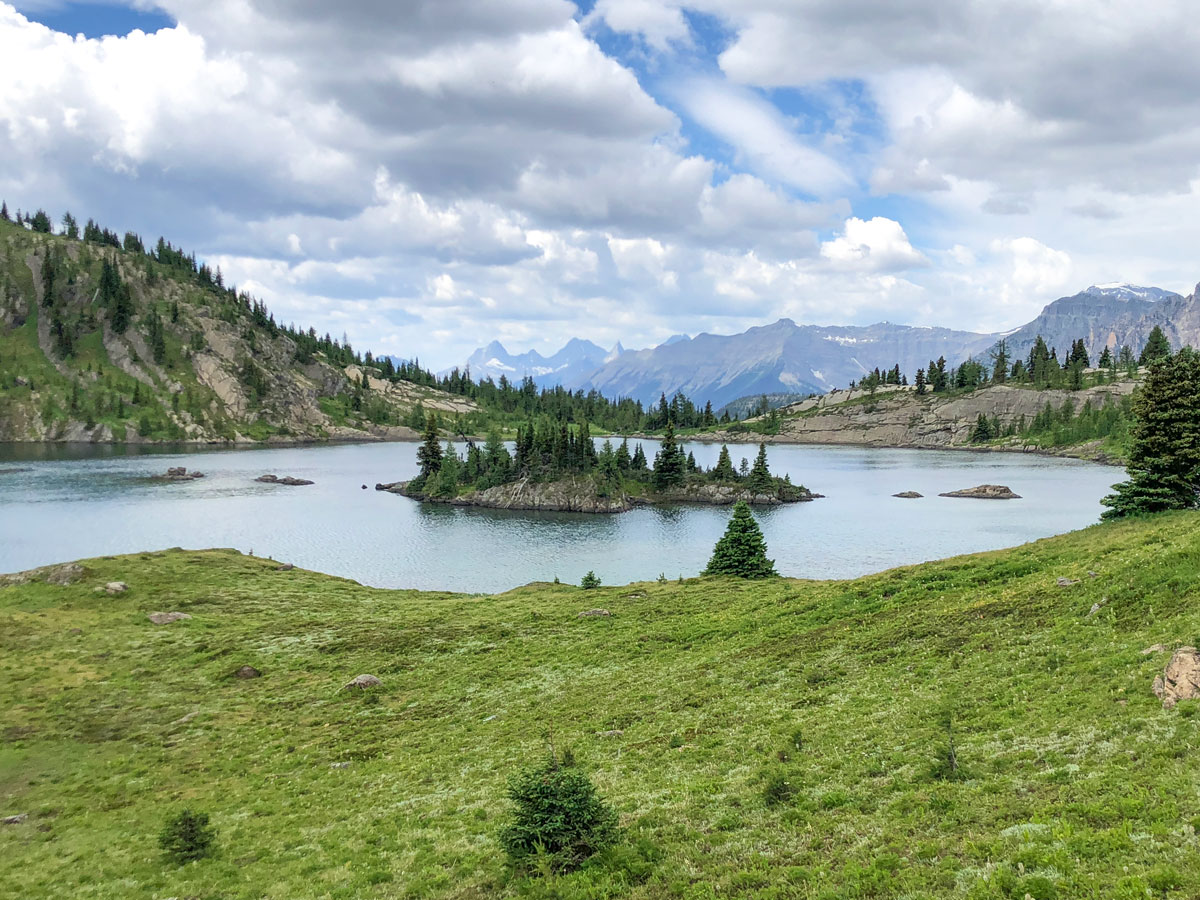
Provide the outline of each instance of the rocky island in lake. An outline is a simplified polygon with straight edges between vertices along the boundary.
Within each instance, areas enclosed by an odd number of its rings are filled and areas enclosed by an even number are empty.
[[[765,445],[761,444],[753,467],[744,459],[740,471],[733,464],[727,447],[723,446],[716,467],[706,470],[697,465],[692,453],[685,453],[676,440],[673,426],[669,424],[652,467],[639,443],[631,452],[628,439],[615,446],[608,440],[597,451],[585,422],[572,430],[566,422],[533,424],[518,429],[515,454],[508,451],[498,434],[493,433],[482,448],[471,442],[463,459],[449,442],[443,447],[431,419],[418,455],[421,473],[409,481],[375,485],[377,489],[423,501],[501,509],[615,513],[646,505],[685,503],[731,505],[741,500],[754,505],[774,505],[812,500],[822,496],[769,472]]]

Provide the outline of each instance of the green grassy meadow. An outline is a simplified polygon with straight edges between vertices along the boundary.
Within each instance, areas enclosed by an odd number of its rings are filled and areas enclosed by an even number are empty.
[[[21,824],[0,826],[0,896],[16,898],[970,898],[1192,898],[1200,896],[1200,701],[1164,710],[1150,688],[1171,654],[1144,648],[1200,643],[1200,515],[1183,513],[1101,526],[1016,548],[835,582],[702,580],[598,588],[534,584],[497,596],[384,591],[224,550],[163,552],[86,561],[83,580],[66,587],[37,582],[0,588],[0,816],[29,813]],[[620,815],[623,841],[573,874],[544,876],[509,871],[495,837],[507,817],[506,780],[520,768],[544,760],[549,740],[573,753]],[[219,833],[215,857],[181,866],[166,862],[156,842],[165,819],[185,806],[209,813]],[[360,672],[383,679],[375,691],[340,690]],[[193,618],[158,627],[145,618],[151,611],[180,611]],[[128,592],[112,595],[95,590],[112,579],[128,582]],[[260,679],[235,678],[243,664],[261,669]],[[945,764],[951,737],[959,768]],[[578,617],[598,606],[611,617]]]

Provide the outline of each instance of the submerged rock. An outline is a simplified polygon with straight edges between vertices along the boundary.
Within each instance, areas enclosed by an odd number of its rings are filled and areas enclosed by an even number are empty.
[[[186,481],[204,478],[205,474],[198,471],[190,471],[185,467],[169,467],[165,473],[152,476],[152,480],[161,481]]]
[[[912,499],[923,498],[923,495],[918,492],[909,490],[897,493],[892,495],[893,497],[905,499]]]
[[[273,474],[266,474],[256,478],[255,481],[263,483],[276,484],[288,486],[297,486],[310,485],[314,483],[313,481],[289,476],[280,477]]]
[[[1172,709],[1179,700],[1200,699],[1200,654],[1195,647],[1182,647],[1175,651],[1163,674],[1155,678],[1153,689],[1156,696],[1160,698],[1164,709]]]
[[[1020,495],[1013,492],[1009,487],[1001,485],[984,484],[969,488],[956,491],[940,493],[939,496],[946,497],[952,497],[986,499],[1020,499]]]

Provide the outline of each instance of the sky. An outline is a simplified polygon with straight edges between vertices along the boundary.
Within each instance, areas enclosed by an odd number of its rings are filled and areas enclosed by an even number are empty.
[[[865,324],[884,321],[998,332],[1028,322],[1047,302],[1095,283],[1126,281],[1189,293],[1200,276],[1200,31],[1185,0],[578,0],[132,0],[128,2],[0,1],[0,195],[11,208],[65,212],[152,240],[161,235],[221,267],[226,280],[266,301],[279,319],[347,336],[354,346],[449,367],[492,340],[549,354],[575,335],[606,346],[649,347],[676,333],[732,333],[787,317],[801,324]]]

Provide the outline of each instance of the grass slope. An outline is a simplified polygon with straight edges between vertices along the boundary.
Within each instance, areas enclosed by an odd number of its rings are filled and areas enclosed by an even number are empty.
[[[476,897],[1132,898],[1200,896],[1200,739],[1194,701],[1165,712],[1149,687],[1169,657],[1142,648],[1200,642],[1200,518],[1174,513],[1148,521],[1107,525],[1011,550],[943,561],[845,582],[695,580],[593,590],[538,584],[493,597],[385,591],[224,551],[179,551],[87,561],[82,583],[0,587],[0,814],[30,813],[22,825],[0,825],[0,895],[7,897],[393,898]],[[551,727],[557,746],[569,745],[622,817],[623,846],[575,874],[549,879],[509,874],[495,840],[506,813],[505,782],[517,767],[541,759]],[[220,835],[218,856],[181,868],[166,863],[155,845],[163,820],[185,804],[210,813]],[[937,759],[947,746],[946,718],[951,718],[960,772],[941,778]],[[384,680],[377,692],[349,693],[338,688],[364,671]],[[146,612],[187,611],[191,620],[155,627]],[[96,586],[114,578],[131,584],[125,594],[95,593]],[[232,677],[244,663],[263,670],[259,680]],[[611,618],[576,616],[592,606],[612,610]]]

